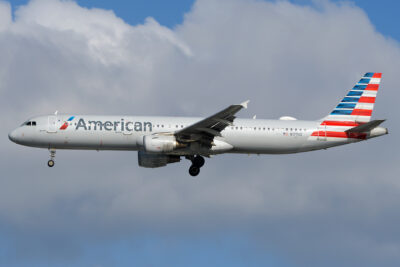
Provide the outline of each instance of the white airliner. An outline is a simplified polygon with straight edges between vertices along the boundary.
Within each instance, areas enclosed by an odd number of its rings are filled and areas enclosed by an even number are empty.
[[[165,166],[170,163],[179,162],[183,156],[193,162],[188,172],[193,176],[198,175],[205,161],[203,157],[209,157],[213,155],[227,153],[262,154],[282,154],[303,152],[322,149],[356,142],[387,134],[389,130],[379,126],[384,120],[370,120],[382,73],[366,73],[361,79],[348,93],[329,115],[320,120],[314,121],[305,121],[286,116],[276,120],[246,119],[236,119],[235,114],[243,108],[247,108],[248,101],[238,105],[232,105],[217,113],[207,118],[178,117],[105,116],[56,114],[35,117],[25,122],[9,134],[9,139],[17,144],[48,149],[50,153],[49,167],[53,167],[56,149],[124,150],[131,150],[138,151],[138,162],[140,166],[152,168]]]

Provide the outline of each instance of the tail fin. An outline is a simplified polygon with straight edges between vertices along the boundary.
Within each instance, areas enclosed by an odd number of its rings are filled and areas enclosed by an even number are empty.
[[[370,121],[377,93],[381,79],[383,73],[376,73],[368,72],[361,79],[348,93],[330,114],[323,119],[326,126],[327,125],[332,125],[333,122],[337,126],[356,126],[359,124],[365,123]]]

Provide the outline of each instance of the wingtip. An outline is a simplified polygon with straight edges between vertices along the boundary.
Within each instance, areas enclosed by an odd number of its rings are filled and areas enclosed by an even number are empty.
[[[243,108],[247,109],[248,105],[248,104],[250,101],[251,100],[246,100],[248,101],[245,101],[240,104]]]

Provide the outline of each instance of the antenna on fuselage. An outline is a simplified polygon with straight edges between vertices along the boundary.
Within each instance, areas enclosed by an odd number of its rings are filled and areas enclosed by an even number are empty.
[[[58,110],[56,110],[54,114],[55,115],[59,114],[58,113]]]

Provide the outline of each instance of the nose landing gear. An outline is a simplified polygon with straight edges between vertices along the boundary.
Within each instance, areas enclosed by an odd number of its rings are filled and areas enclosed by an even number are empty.
[[[53,167],[55,164],[54,160],[56,151],[55,149],[49,149],[50,153],[50,159],[47,163],[48,167]]]
[[[189,169],[189,174],[192,176],[197,176],[200,172],[200,168],[204,165],[205,161],[203,157],[198,155],[196,156],[191,158],[187,158],[190,159],[192,162],[192,164]]]

